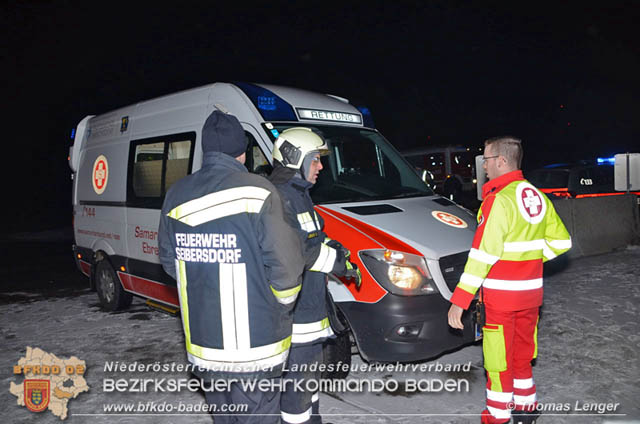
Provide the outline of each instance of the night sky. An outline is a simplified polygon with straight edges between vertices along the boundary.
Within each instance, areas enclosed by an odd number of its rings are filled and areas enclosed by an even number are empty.
[[[218,81],[242,81],[286,85],[334,94],[370,106],[377,127],[399,150],[438,143],[481,145],[485,138],[509,133],[525,140],[525,169],[551,163],[640,150],[639,97],[640,45],[637,26],[640,19],[640,1],[573,2],[542,3],[496,2],[284,2],[205,2],[174,2],[174,6],[159,6],[167,2],[100,2],[100,9],[93,2],[3,1],[1,8],[5,104],[3,118],[5,165],[2,172],[5,196],[3,212],[5,231],[30,231],[71,224],[70,171],[66,162],[72,129],[85,115],[100,114],[124,105]]]

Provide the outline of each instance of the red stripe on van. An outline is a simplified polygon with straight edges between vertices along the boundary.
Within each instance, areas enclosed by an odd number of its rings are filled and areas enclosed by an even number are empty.
[[[391,249],[416,254],[422,256],[418,251],[401,241],[370,225],[322,206],[316,206],[316,209],[325,221],[324,231],[330,237],[338,241],[351,252],[350,261],[356,263],[362,274],[363,281],[359,291],[354,284],[346,282],[345,286],[352,294],[357,302],[376,303],[389,292],[378,284],[361,262],[358,255],[359,251],[371,249]]]
[[[623,195],[627,193],[625,192],[615,192],[611,193],[602,193],[584,194],[576,195],[575,198],[597,197]],[[640,192],[630,192],[630,194],[640,195]]]
[[[320,209],[316,207],[318,212],[324,220],[325,224],[324,230],[328,236],[338,241],[351,252],[350,261],[356,263],[360,270],[362,275],[362,284],[359,290],[353,282],[342,279],[345,286],[351,293],[356,301],[367,303],[373,303],[377,302],[385,296],[388,292],[378,284],[361,262],[358,255],[359,250],[376,249],[381,249],[385,247],[360,230],[333,215],[333,211]]]
[[[411,246],[400,240],[390,235],[382,230],[351,217],[322,206],[316,206],[320,212],[324,212],[326,214],[331,214],[362,232],[380,244],[383,248],[400,251],[417,255],[422,256],[424,255]],[[340,235],[342,234],[337,233],[335,239],[341,242]]]
[[[121,281],[123,286],[126,290],[173,306],[179,307],[179,300],[176,287],[171,286],[151,280],[146,279],[122,272],[118,271],[118,275]]]
[[[82,273],[86,275],[88,277],[90,277],[91,273],[91,264],[85,261],[81,260],[79,260],[80,270],[81,268]]]

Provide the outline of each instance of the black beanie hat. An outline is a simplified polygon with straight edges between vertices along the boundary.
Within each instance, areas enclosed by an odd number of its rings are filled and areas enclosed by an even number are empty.
[[[206,120],[202,130],[202,148],[204,153],[211,152],[221,152],[235,158],[241,155],[246,151],[247,143],[244,131],[236,117],[232,115],[224,113],[218,110],[214,110]]]

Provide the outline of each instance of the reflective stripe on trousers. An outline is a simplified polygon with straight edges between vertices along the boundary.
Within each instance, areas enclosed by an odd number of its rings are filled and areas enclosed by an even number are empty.
[[[300,324],[294,322],[293,326],[292,343],[309,343],[313,341],[330,337],[334,334],[330,326],[329,319],[325,317],[324,319],[316,322]]]
[[[538,307],[520,311],[498,311],[486,308],[486,324],[483,330],[484,335],[483,342],[484,364],[487,374],[487,409],[491,415],[483,418],[483,422],[490,423],[502,423],[512,415],[508,404],[513,401],[517,410],[534,409],[536,402],[535,386],[532,376],[531,361],[537,354],[537,333]]]
[[[287,371],[283,374],[284,389],[281,396],[281,417],[284,424],[314,423],[312,424],[321,423],[321,418],[319,414],[319,396],[317,392],[294,390],[294,385],[290,383],[286,384],[287,380],[293,382],[297,380],[319,380],[321,376],[320,370],[309,371],[309,365],[316,363],[323,363],[322,346],[321,342],[316,344],[299,346],[293,345],[291,349],[291,354],[286,366]],[[304,390],[305,386],[303,383],[302,387]]]

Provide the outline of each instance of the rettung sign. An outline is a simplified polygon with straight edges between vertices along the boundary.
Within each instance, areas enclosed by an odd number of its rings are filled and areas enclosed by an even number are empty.
[[[362,124],[362,119],[360,115],[351,113],[343,112],[309,109],[302,109],[298,108],[297,111],[300,119],[317,120],[332,121],[352,123],[358,124]]]

